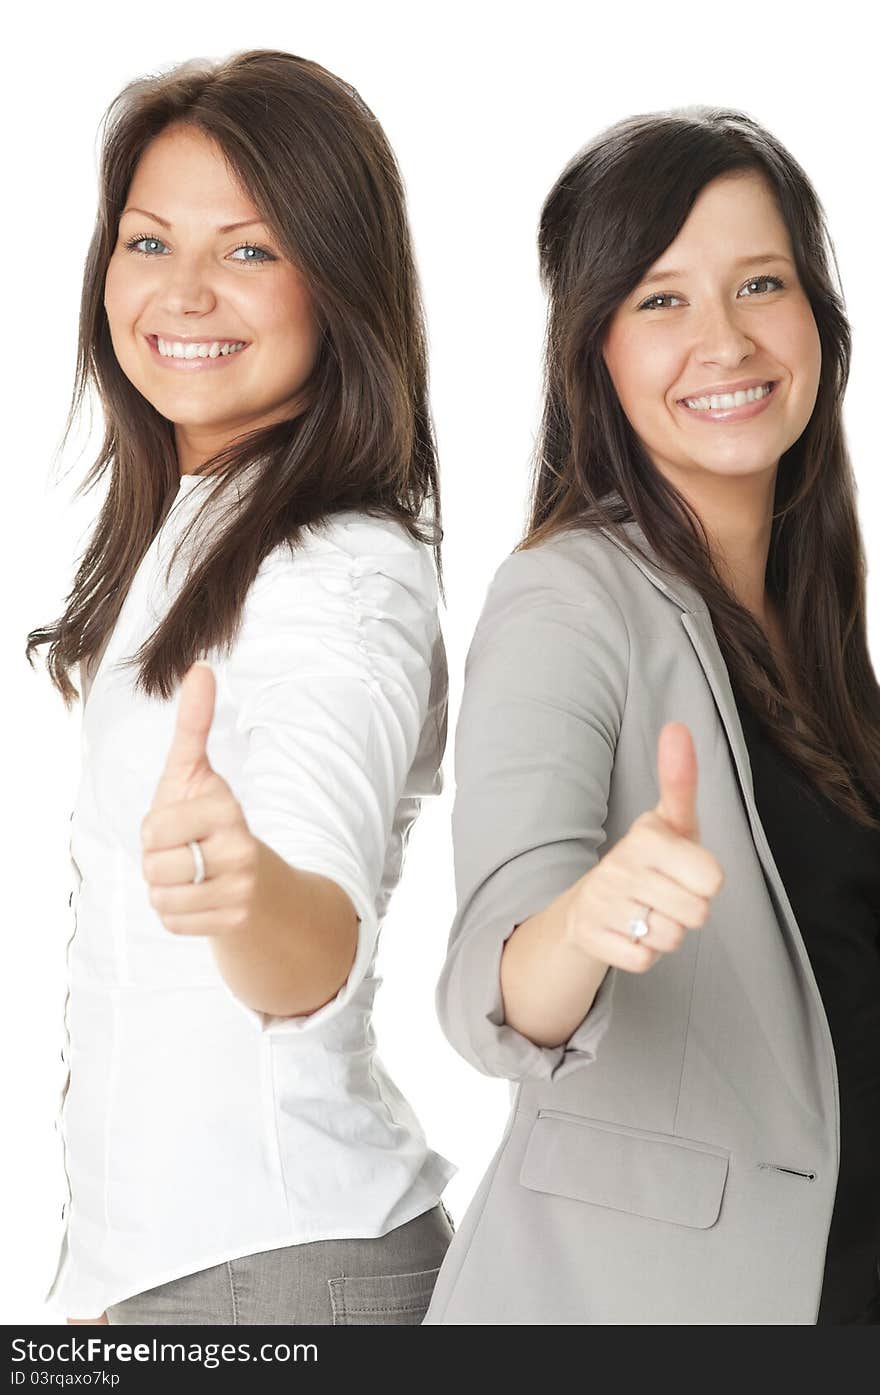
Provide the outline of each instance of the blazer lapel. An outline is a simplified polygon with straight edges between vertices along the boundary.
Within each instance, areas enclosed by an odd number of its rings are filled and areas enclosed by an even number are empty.
[[[623,522],[624,530],[654,561],[650,564],[604,527],[600,530],[621,548],[652,583],[680,607],[680,619],[703,670],[727,737],[753,838],[780,926],[792,946],[824,1026],[826,1041],[832,1051],[830,1031],[818,987],[805,946],[757,809],[750,760],[726,665],[717,640],[708,607],[699,592],[689,583],[662,568],[639,525],[631,518]]]
[[[650,563],[603,527],[601,531],[624,550],[631,560],[656,587],[678,606],[682,624],[694,648],[710,688],[731,749],[735,767],[753,831],[758,848],[767,841],[760,823],[755,802],[752,772],[746,743],[724,659],[717,641],[708,607],[699,592],[688,582],[662,568],[640,527],[634,519],[627,519],[622,526],[628,536],[653,559]]]

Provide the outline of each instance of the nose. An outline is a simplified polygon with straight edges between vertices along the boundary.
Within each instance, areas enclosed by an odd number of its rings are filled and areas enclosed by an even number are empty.
[[[190,312],[197,313],[207,313],[216,305],[216,295],[212,288],[210,276],[202,257],[177,254],[172,265],[166,266],[159,297],[161,308],[169,313],[169,318]]]
[[[719,300],[706,305],[695,324],[694,358],[699,362],[707,365],[714,364],[726,367],[735,367],[754,352],[755,345],[740,323],[737,308]]]

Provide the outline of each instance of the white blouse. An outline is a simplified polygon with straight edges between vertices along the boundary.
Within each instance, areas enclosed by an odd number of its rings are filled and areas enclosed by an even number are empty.
[[[325,529],[307,529],[294,557],[282,545],[266,557],[246,598],[242,627],[229,656],[209,650],[218,685],[207,756],[237,796],[251,832],[296,867],[330,876],[349,894],[359,917],[357,957],[337,997],[310,1015],[274,1019],[244,1005],[224,982],[207,938],[173,936],[150,905],[141,866],[140,832],[171,742],[178,704],[133,691],[134,667],[119,667],[155,629],[200,542],[229,516],[212,508],[212,478],[186,474],[174,504],[137,571],[88,695],[82,718],[82,773],[71,825],[70,855],[75,878],[65,1026],[68,1081],[60,1117],[68,1191],[57,1273],[46,1297],[71,1317],[90,1318],[130,1295],[235,1257],[317,1239],[380,1236],[434,1206],[457,1168],[428,1147],[418,1120],[377,1057],[371,1019],[378,936],[422,797],[441,792],[448,677],[431,550],[398,524],[352,511],[335,515]],[[170,579],[164,575],[174,543],[196,512],[197,530]]]

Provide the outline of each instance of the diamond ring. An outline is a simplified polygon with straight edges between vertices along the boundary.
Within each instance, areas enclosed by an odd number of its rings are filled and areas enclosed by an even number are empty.
[[[640,942],[650,933],[650,929],[647,923],[647,917],[650,913],[650,908],[646,907],[642,917],[631,919],[628,925],[628,935],[632,942]]]

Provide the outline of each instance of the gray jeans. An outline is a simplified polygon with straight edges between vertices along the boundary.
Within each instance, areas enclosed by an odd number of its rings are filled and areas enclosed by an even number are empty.
[[[108,1323],[145,1325],[176,1324],[242,1325],[271,1324],[320,1325],[420,1325],[430,1301],[437,1274],[454,1232],[450,1216],[442,1202],[432,1209],[378,1238],[326,1240],[292,1245],[233,1259],[140,1293],[107,1308]]]

